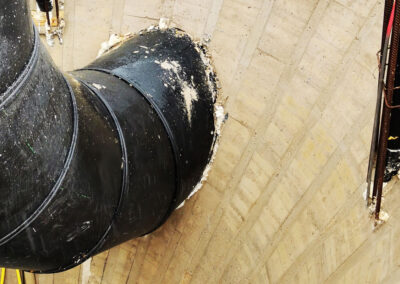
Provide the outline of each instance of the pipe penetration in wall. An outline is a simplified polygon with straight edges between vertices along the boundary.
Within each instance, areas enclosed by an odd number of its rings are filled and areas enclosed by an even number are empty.
[[[187,35],[176,29],[146,31],[125,41],[86,67],[65,75],[55,67],[32,24],[25,0],[0,0],[0,193],[0,266],[44,273],[60,272],[80,264],[90,257],[123,242],[152,232],[165,222],[168,217],[191,193],[200,180],[213,154],[216,139],[215,114],[214,110],[216,89],[213,74],[204,63],[203,52]]]

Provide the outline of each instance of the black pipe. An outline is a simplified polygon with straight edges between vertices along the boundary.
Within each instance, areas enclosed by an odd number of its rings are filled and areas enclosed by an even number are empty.
[[[32,27],[27,11],[25,0],[18,0],[15,21],[23,27],[20,32],[31,39],[22,38],[26,46],[20,47],[21,57],[1,61],[0,71],[9,69],[18,74],[0,96],[0,193],[0,266],[47,273],[63,271],[80,264],[91,256],[133,238],[145,235],[160,227],[180,203],[186,199],[200,180],[212,156],[216,137],[214,122],[215,86],[213,74],[208,71],[202,59],[202,50],[186,35],[177,29],[147,31],[126,41],[83,69],[64,75],[55,67]],[[18,37],[13,29],[0,29],[0,39]],[[13,3],[1,0],[0,14]],[[13,63],[14,59],[26,63],[6,66],[5,63]],[[23,57],[25,48],[30,50],[29,56]]]
[[[39,8],[42,12],[49,12],[53,9],[53,5],[51,0],[36,0],[37,4],[38,4]]]
[[[17,79],[30,58],[30,54],[32,53],[34,36],[27,4],[25,1],[18,1],[0,0],[0,53],[0,93],[5,92]]]

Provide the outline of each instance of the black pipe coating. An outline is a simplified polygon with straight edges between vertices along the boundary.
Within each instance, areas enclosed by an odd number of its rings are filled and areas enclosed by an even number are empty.
[[[39,8],[42,12],[50,12],[53,8],[53,4],[51,0],[36,0],[37,4],[38,4]]]
[[[60,272],[80,264],[91,256],[133,238],[148,234],[162,225],[179,204],[186,199],[200,180],[213,152],[216,135],[214,123],[215,81],[202,59],[202,50],[184,33],[175,29],[146,31],[124,42],[84,68],[64,75],[54,66],[30,20],[25,0],[0,0],[0,92],[0,193],[0,266],[45,273]]]

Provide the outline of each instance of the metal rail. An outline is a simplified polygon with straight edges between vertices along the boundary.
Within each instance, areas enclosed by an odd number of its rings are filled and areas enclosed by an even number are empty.
[[[391,106],[393,99],[394,86],[396,71],[396,67],[399,48],[400,32],[400,10],[399,5],[395,5],[394,12],[393,28],[387,75],[386,81],[387,87],[386,85],[385,102],[387,102],[383,105],[378,147],[377,160],[374,183],[373,196],[374,198],[376,195],[375,219],[379,221],[379,216],[381,208],[382,193],[384,172],[386,167],[386,162],[388,139],[390,124]]]
[[[379,76],[376,107],[375,113],[374,122],[370,152],[370,156],[369,160],[367,178],[367,191],[366,195],[367,199],[367,206],[370,205],[372,200],[370,196],[372,175],[373,169],[376,161],[376,157],[378,148],[378,143],[380,127],[380,122],[382,102],[382,94],[384,83],[384,79],[385,73],[388,48],[390,36],[390,29],[389,24],[391,16],[393,9],[393,0],[385,0],[385,7],[383,23],[382,32],[382,40],[380,53],[379,68]]]

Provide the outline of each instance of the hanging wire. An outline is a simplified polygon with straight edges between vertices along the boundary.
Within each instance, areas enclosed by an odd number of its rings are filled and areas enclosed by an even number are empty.
[[[55,0],[56,15],[57,21],[57,25],[61,24],[60,23],[59,14],[59,0]]]

